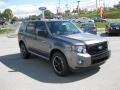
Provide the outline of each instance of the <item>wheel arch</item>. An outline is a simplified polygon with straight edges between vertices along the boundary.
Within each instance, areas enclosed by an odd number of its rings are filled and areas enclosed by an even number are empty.
[[[59,52],[64,55],[64,56],[67,61],[67,59],[65,55],[62,50],[56,48],[54,49],[50,52],[50,62],[51,62],[52,57],[54,53]]]
[[[19,47],[22,43],[25,44],[23,40],[20,40],[19,43]]]

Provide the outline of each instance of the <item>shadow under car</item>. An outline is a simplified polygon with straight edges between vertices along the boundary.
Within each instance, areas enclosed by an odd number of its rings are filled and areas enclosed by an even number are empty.
[[[16,53],[18,54],[14,54],[3,56],[0,57],[0,62],[7,66],[8,68],[13,69],[7,72],[11,73],[20,72],[32,78],[33,79],[37,80],[41,82],[50,83],[66,83],[78,81],[89,77],[96,74],[99,71],[100,67],[97,67],[93,69],[88,69],[80,71],[81,72],[73,73],[73,74],[66,77],[60,77],[56,75],[53,71],[49,61],[47,61],[41,58],[35,56],[31,56],[31,58],[26,60],[21,58],[21,57],[20,53]]]

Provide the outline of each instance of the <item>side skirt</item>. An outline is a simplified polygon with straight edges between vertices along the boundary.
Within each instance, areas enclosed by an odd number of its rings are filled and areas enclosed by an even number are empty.
[[[49,60],[49,58],[41,55],[33,52],[31,51],[29,51],[30,53],[42,58],[46,60]]]

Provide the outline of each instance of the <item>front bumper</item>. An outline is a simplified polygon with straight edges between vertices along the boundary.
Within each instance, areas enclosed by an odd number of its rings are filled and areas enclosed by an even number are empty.
[[[103,62],[109,58],[111,53],[110,51],[105,51],[105,52],[91,56],[91,62],[92,66],[93,64],[97,64]]]
[[[74,60],[74,65],[72,65],[72,69],[78,69],[82,67],[87,67],[94,66],[98,66],[104,63],[110,56],[111,55],[111,51],[107,50],[109,51],[105,51],[101,53],[93,55],[86,54],[82,54],[78,53],[76,55],[72,55],[72,60]]]

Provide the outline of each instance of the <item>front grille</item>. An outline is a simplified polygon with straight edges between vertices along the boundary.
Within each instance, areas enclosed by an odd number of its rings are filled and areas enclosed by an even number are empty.
[[[110,57],[110,53],[111,52],[107,51],[106,52],[98,54],[91,56],[91,63],[94,64],[102,62],[106,60]]]
[[[95,60],[94,60],[90,63],[95,64],[96,64],[104,61],[109,57],[106,57],[101,59]]]
[[[87,51],[90,55],[94,55],[105,51],[109,49],[108,48],[107,42],[100,42],[102,43],[98,43],[89,45],[86,46],[87,50]]]

